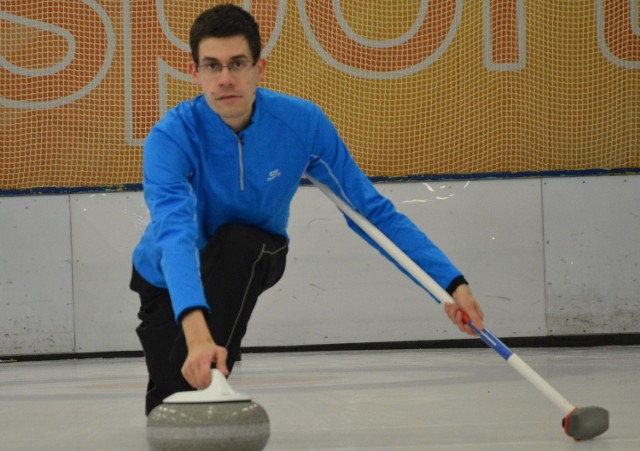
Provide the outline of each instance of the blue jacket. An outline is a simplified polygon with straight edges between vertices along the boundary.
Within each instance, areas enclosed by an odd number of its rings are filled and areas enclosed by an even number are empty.
[[[133,254],[134,266],[143,278],[152,284],[169,290],[175,317],[179,318],[186,309],[197,307],[208,309],[199,275],[199,253],[219,227],[226,223],[242,223],[255,226],[272,233],[286,236],[291,201],[305,172],[329,187],[357,211],[365,216],[440,284],[444,289],[461,274],[443,253],[405,216],[397,212],[392,203],[378,193],[370,181],[356,165],[333,125],[317,106],[307,101],[258,88],[254,110],[250,124],[237,134],[222,121],[201,96],[180,104],[169,112],[151,130],[144,144],[143,189],[151,220]],[[377,247],[348,219],[350,226],[367,241]]]

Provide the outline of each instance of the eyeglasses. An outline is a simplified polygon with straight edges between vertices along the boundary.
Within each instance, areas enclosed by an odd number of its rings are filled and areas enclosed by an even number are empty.
[[[203,75],[214,76],[219,76],[222,72],[223,68],[227,68],[232,74],[236,75],[240,75],[246,72],[256,64],[254,62],[247,59],[239,59],[237,60],[232,60],[229,64],[225,65],[218,63],[209,63],[198,65],[198,69]]]

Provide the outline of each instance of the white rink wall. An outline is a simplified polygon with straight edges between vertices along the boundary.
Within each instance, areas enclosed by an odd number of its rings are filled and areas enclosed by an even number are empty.
[[[465,273],[485,311],[487,325],[500,337],[530,337],[640,332],[640,175],[378,184],[378,189],[389,197],[433,239]],[[135,333],[138,299],[127,287],[131,269],[130,254],[149,218],[141,192],[0,197],[0,356],[18,355],[130,351],[140,350]],[[291,243],[287,270],[281,282],[261,297],[242,346],[264,347],[352,343],[464,339],[428,295],[348,229],[334,205],[315,188],[304,185],[293,200],[290,228]]]

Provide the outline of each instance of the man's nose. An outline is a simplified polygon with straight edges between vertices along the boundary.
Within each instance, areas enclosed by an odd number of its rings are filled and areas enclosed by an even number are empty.
[[[229,85],[235,83],[235,77],[227,66],[223,66],[218,76],[218,83],[222,85]]]

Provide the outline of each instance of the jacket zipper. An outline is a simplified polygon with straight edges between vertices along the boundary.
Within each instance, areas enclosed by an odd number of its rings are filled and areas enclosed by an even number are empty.
[[[243,147],[242,138],[238,135],[236,133],[236,137],[238,142],[238,157],[239,161],[240,181],[240,190],[244,192],[244,176],[243,155]]]

